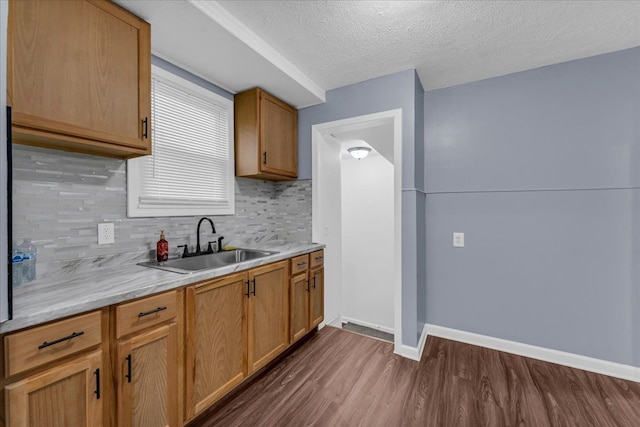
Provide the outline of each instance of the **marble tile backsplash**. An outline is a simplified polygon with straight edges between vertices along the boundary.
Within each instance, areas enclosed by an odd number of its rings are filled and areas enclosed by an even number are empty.
[[[154,253],[160,230],[164,230],[169,244],[171,257],[178,254],[177,244],[196,244],[196,226],[200,217],[126,218],[126,161],[19,145],[13,145],[13,240],[31,239],[38,249],[38,278],[70,274],[101,267],[136,262],[150,258]],[[235,178],[236,214],[226,216],[211,216],[218,233],[224,235],[226,245],[240,246],[266,242],[311,242],[311,181],[273,182]],[[115,226],[115,244],[97,245],[97,225],[101,222],[113,222]],[[210,230],[203,225],[202,242],[211,237]]]

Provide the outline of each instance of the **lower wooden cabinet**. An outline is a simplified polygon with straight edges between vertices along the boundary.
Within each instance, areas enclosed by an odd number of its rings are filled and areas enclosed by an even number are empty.
[[[59,427],[98,427],[103,426],[102,401],[104,397],[103,388],[105,382],[102,358],[102,351],[98,350],[75,358],[69,362],[55,366],[16,382],[5,386],[6,402],[6,413],[7,427],[31,427],[36,426]]]
[[[313,329],[323,321],[324,305],[324,268],[318,268],[320,269],[311,270],[309,283],[310,287],[309,320],[309,330]]]
[[[190,419],[204,410],[243,380],[247,374],[246,364],[247,358],[247,333],[248,277],[247,273],[240,273],[187,288],[186,301],[186,334],[187,338],[185,387],[186,393],[186,418]]]
[[[320,250],[312,253],[291,259],[291,271],[296,273],[292,275],[290,282],[290,343],[297,341],[321,323],[324,319],[324,271],[323,264],[324,252]]]
[[[119,427],[147,426],[154,427],[178,427],[177,397],[177,372],[176,323],[166,324],[146,332],[140,333],[129,338],[120,340],[117,347],[117,359],[118,367],[116,371],[117,379],[117,418]]]
[[[264,366],[287,348],[289,342],[288,335],[289,306],[288,273],[288,261],[282,261],[253,269],[249,271],[250,291],[248,315],[248,374],[252,373]]]
[[[249,375],[265,365],[288,347],[288,260],[256,268],[248,271],[201,283],[186,289],[186,370],[185,380],[186,402],[186,421],[191,419],[209,407],[241,382]]]
[[[291,278],[290,289],[290,342],[292,343],[303,337],[309,330],[309,282],[307,272],[297,275]]]
[[[293,342],[301,338],[323,320],[323,284],[322,252],[316,252],[310,269],[307,255],[295,257],[296,273],[291,277],[290,260],[281,261],[189,286],[182,290],[170,291],[8,334],[3,337],[4,377],[0,376],[0,385],[5,398],[0,402],[0,427],[180,427],[191,420],[278,356]]]

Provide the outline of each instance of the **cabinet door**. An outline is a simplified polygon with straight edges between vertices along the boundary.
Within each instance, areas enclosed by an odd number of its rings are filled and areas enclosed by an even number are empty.
[[[247,335],[246,311],[248,296],[247,273],[240,273],[192,287],[187,289],[186,328],[187,345],[186,364],[187,420],[207,408],[244,379],[247,374],[246,365]]]
[[[248,366],[249,374],[261,368],[284,350],[288,344],[288,322],[289,318],[288,301],[288,261],[284,261],[249,270],[249,278],[251,282],[251,294],[249,299],[248,350]]]
[[[306,272],[290,279],[290,341],[292,343],[304,336],[308,332],[309,320],[309,281]]]
[[[260,121],[261,171],[291,177],[297,177],[297,111],[276,98],[264,92],[260,92]]]
[[[308,329],[312,329],[318,325],[323,321],[324,305],[324,268],[310,271],[310,314],[309,321],[310,325]]]
[[[174,427],[178,425],[177,412],[177,361],[176,324],[172,323],[157,328],[145,333],[138,334],[129,339],[120,341],[118,345],[118,367],[116,371],[118,376],[118,426],[123,427],[143,426],[154,427]]]
[[[14,137],[17,141],[41,145],[80,151],[83,144],[90,150],[96,150],[96,146],[112,144],[136,148],[141,154],[149,149],[149,138],[144,135],[144,119],[150,116],[150,32],[148,24],[110,2],[93,0],[77,1],[49,0],[45,1],[11,1],[10,6],[8,85],[9,102],[13,107]]]
[[[103,425],[102,410],[102,394],[101,382],[108,379],[101,378],[102,358],[102,351],[97,351],[92,353],[79,357],[70,362],[54,367],[15,383],[6,386],[6,407],[7,425],[13,427],[33,427],[37,426],[58,427],[94,427]]]

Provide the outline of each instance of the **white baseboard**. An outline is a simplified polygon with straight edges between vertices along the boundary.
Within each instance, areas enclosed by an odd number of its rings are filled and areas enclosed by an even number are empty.
[[[394,334],[395,334],[394,328],[390,328],[359,320],[343,316],[342,315],[341,321],[346,323],[346,322],[355,324],[361,326],[367,327],[372,329],[376,329],[387,333]]]
[[[393,352],[403,357],[417,361],[420,361],[423,352],[427,337],[427,325],[425,325],[422,331],[417,347],[414,347],[402,344],[400,345],[396,345]]]
[[[329,326],[333,326],[337,328],[341,328],[342,327],[342,323],[340,320],[342,319],[342,315],[338,314],[337,316],[332,319],[324,319],[324,322],[320,323]]]
[[[430,324],[425,325],[426,334],[484,347],[557,364],[636,382],[640,382],[640,367],[636,367],[575,354],[502,339]]]

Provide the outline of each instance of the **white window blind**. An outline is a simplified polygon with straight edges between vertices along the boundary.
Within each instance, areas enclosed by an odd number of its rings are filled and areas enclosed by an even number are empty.
[[[233,124],[233,102],[158,68],[154,67],[152,77],[152,114],[151,121],[152,155],[128,161],[128,216],[177,216],[234,213]]]

